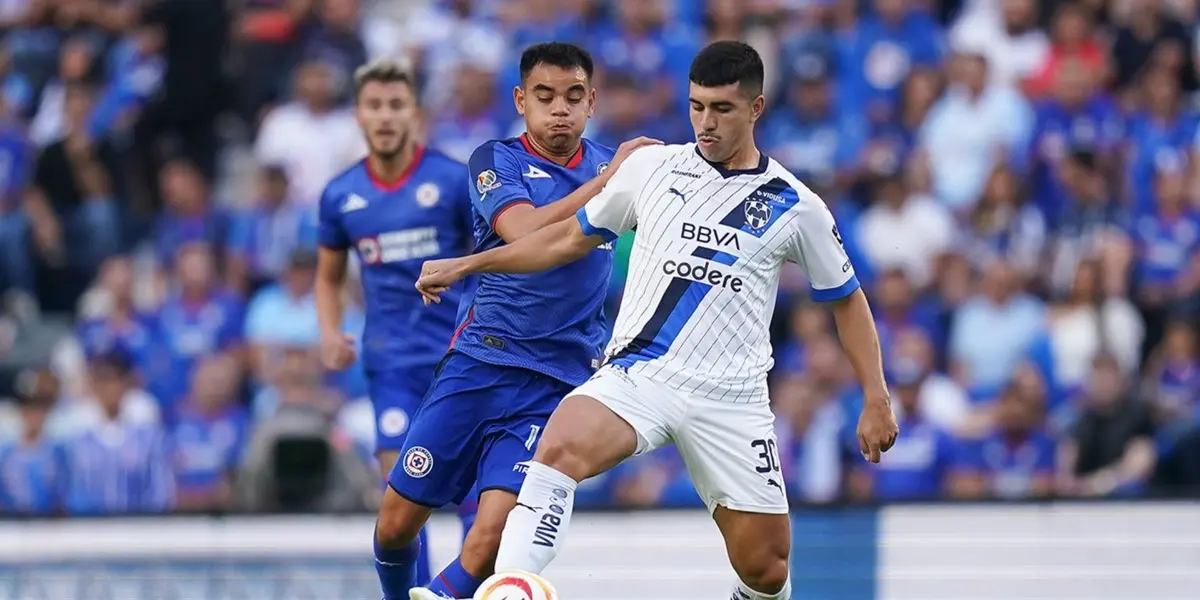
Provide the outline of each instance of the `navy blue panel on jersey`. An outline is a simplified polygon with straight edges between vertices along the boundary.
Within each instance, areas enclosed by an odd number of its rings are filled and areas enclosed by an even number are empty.
[[[454,341],[454,349],[488,363],[529,369],[577,386],[593,374],[609,336],[602,311],[612,267],[612,245],[604,245],[572,263],[536,274],[484,274],[479,277],[472,301],[471,318]],[[475,224],[476,248],[484,251],[504,244],[495,230],[495,221],[505,210],[524,202],[540,207],[562,199],[602,171],[611,159],[614,151],[585,139],[578,153],[564,166],[539,156],[522,137],[488,142],[477,149],[469,161],[471,197],[476,211]]]
[[[389,476],[389,484],[401,496],[415,503],[435,508],[464,502],[476,481],[478,492],[501,489],[517,494],[525,476],[521,463],[531,460],[540,434],[558,402],[574,389],[573,385],[531,370],[490,364],[453,350],[444,358],[428,397],[420,409],[407,435],[404,450]]]
[[[775,178],[759,187],[748,195],[745,201],[737,206],[720,221],[722,225],[741,230],[756,237],[760,237],[785,213],[799,202],[798,194],[787,182],[780,178]]]
[[[431,370],[444,354],[457,325],[459,298],[470,282],[456,286],[444,295],[442,302],[426,308],[414,286],[424,261],[467,254],[473,245],[473,211],[465,183],[466,167],[435,150],[419,149],[409,172],[392,185],[381,183],[370,172],[365,159],[331,180],[320,199],[320,245],[335,249],[353,249],[360,259],[366,309],[366,322],[362,343],[363,360],[369,377],[386,377],[388,371],[423,365]]]
[[[712,285],[682,277],[676,277],[671,280],[654,313],[643,328],[630,344],[613,356],[612,363],[627,368],[636,362],[651,360],[663,356],[668,350],[711,289]]]

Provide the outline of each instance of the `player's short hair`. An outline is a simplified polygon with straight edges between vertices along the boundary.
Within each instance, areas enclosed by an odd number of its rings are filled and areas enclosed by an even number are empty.
[[[720,87],[736,83],[745,96],[754,98],[762,94],[764,83],[764,67],[761,57],[753,47],[742,42],[732,41],[720,41],[708,45],[695,57],[690,68],[689,77],[690,81],[703,87]]]
[[[522,53],[519,66],[522,83],[526,80],[530,72],[538,65],[547,65],[567,69],[582,68],[590,82],[594,73],[594,62],[590,54],[583,48],[573,44],[561,42],[547,42],[533,45],[525,49]]]
[[[373,82],[389,83],[398,82],[414,87],[415,80],[411,66],[406,60],[389,57],[381,57],[359,67],[354,73],[354,81],[355,99],[359,96],[366,84]]]

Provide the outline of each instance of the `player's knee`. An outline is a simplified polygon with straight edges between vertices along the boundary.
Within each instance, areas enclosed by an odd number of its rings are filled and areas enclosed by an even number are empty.
[[[547,431],[538,444],[534,457],[535,461],[548,466],[579,481],[591,475],[593,470],[586,446],[580,436],[567,433],[561,434],[557,431]]]
[[[401,548],[410,544],[416,539],[428,516],[429,509],[417,505],[405,499],[389,488],[386,493],[378,515],[375,534],[380,546],[384,548]]]
[[[775,594],[783,590],[789,576],[789,563],[787,555],[771,551],[762,551],[736,565],[735,569],[743,582],[753,590],[766,594]]]

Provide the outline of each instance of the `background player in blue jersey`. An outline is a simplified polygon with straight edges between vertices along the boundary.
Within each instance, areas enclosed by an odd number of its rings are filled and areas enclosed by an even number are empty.
[[[523,462],[530,459],[540,431],[564,394],[588,378],[596,367],[608,335],[602,309],[612,264],[611,248],[601,248],[559,269],[532,275],[490,275],[481,279],[436,379],[406,438],[404,454],[392,471],[377,525],[378,563],[391,567],[380,571],[386,599],[406,598],[413,584],[409,564],[388,557],[413,555],[418,533],[434,508],[463,501],[476,480],[480,493],[477,517],[464,543],[462,554],[425,589],[411,589],[411,598],[469,597],[493,568],[502,528],[524,477]],[[513,91],[516,108],[525,119],[527,132],[518,138],[489,142],[476,149],[470,160],[470,186],[474,206],[476,247],[491,248],[513,241],[545,225],[567,218],[603,187],[609,162],[617,163],[634,148],[654,141],[641,138],[625,144],[616,157],[610,149],[580,138],[595,105],[592,58],[583,50],[569,44],[549,43],[529,47],[521,57],[522,84]]]
[[[323,361],[328,368],[342,371],[357,360],[354,338],[342,332],[342,287],[346,277],[348,253],[354,248],[360,261],[367,315],[362,342],[364,364],[377,423],[376,452],[384,477],[396,461],[410,423],[432,381],[436,365],[445,352],[457,322],[458,294],[436,311],[425,311],[413,285],[423,259],[466,254],[472,246],[472,210],[465,182],[466,166],[419,144],[415,136],[418,109],[412,79],[404,65],[393,61],[378,61],[361,68],[356,75],[356,115],[370,149],[369,156],[333,179],[324,190],[319,207],[319,265],[315,292],[321,332]],[[429,581],[428,560],[415,555],[385,560],[411,562],[422,581]]]

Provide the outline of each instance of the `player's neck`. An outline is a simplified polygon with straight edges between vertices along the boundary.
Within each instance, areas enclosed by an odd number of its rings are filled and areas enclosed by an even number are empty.
[[[758,166],[761,160],[761,154],[755,145],[752,143],[744,146],[738,150],[726,161],[721,165],[725,168],[732,171],[749,170],[754,169]]]
[[[533,136],[526,132],[524,137],[529,146],[538,155],[559,165],[566,165],[575,155],[582,144],[582,137],[568,150],[560,152],[551,150],[544,146]]]
[[[382,183],[387,184],[395,183],[406,174],[415,159],[417,152],[417,144],[409,144],[398,153],[390,158],[386,158],[372,153],[367,159],[372,175]]]

